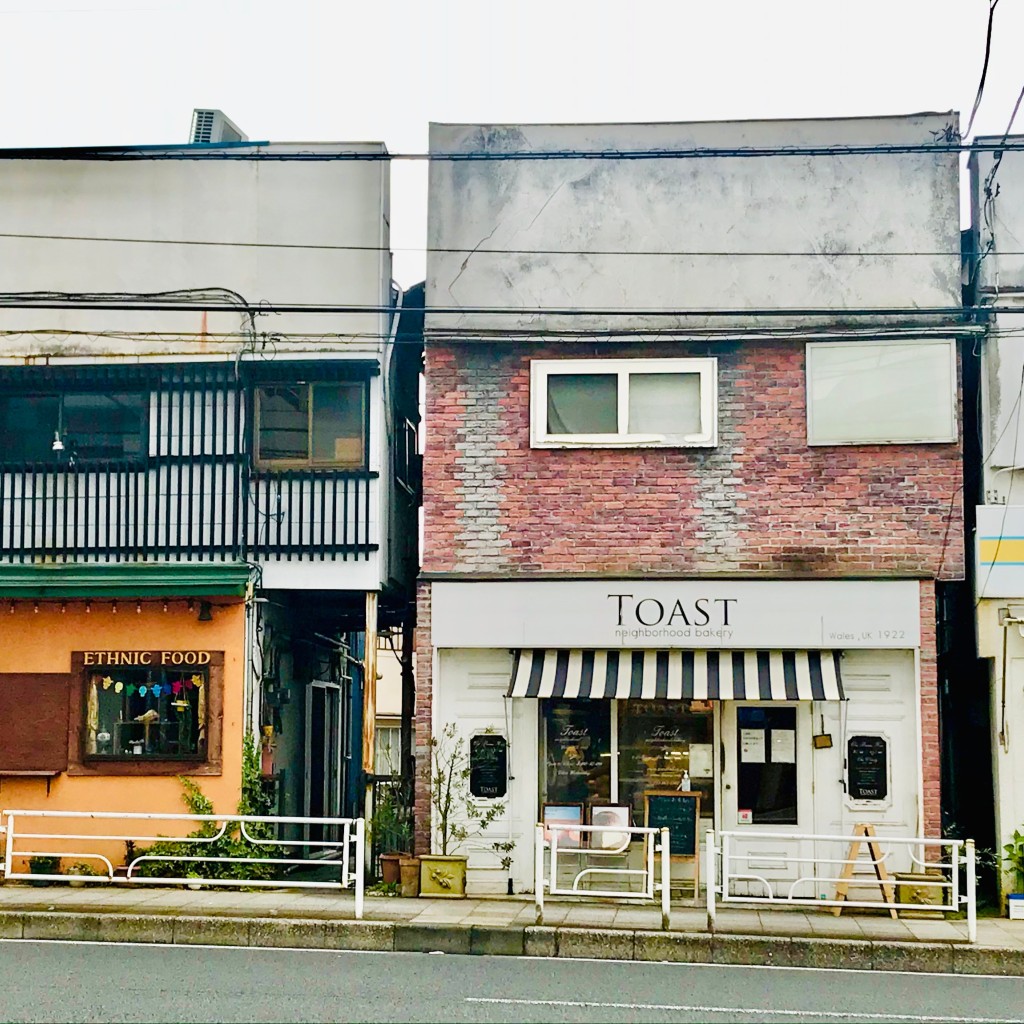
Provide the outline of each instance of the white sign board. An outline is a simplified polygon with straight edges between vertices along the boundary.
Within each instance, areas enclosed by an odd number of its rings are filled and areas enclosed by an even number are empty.
[[[666,581],[585,581],[463,582],[434,582],[432,589],[432,640],[436,648],[644,648],[773,649],[916,648],[920,642],[918,581]]]

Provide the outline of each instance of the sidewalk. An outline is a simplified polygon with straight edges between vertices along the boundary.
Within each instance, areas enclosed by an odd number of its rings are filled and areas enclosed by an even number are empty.
[[[56,939],[476,953],[645,960],[1024,975],[1024,923],[989,917],[978,920],[978,944],[967,944],[964,920],[904,919],[844,913],[719,908],[715,934],[708,933],[704,907],[674,906],[669,932],[660,929],[660,907],[653,905],[546,900],[543,926],[535,925],[535,906],[530,898],[410,899],[366,896],[363,921],[355,921],[353,895],[289,890],[246,892],[207,889],[195,891],[154,887],[126,888],[46,886],[0,883],[0,938]]]

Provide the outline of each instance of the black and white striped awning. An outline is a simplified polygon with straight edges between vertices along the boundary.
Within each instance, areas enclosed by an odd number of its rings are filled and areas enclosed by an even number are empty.
[[[670,699],[779,701],[802,700],[844,700],[838,651],[807,650],[748,650],[742,651],[690,650],[555,650],[536,649],[516,651],[508,697],[602,699]]]

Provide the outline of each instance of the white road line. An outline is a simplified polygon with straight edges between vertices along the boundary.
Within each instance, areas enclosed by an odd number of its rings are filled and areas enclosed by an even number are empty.
[[[817,1019],[842,1020],[868,1020],[906,1022],[910,1024],[1024,1024],[1024,1020],[1017,1018],[942,1016],[811,1010],[798,1010],[700,1005],[631,1003],[587,1001],[510,999],[506,998],[466,997],[465,1002],[525,1006],[545,1006],[569,1008],[602,1008],[688,1012],[708,1014],[732,1014],[750,1016],[780,1016]]]

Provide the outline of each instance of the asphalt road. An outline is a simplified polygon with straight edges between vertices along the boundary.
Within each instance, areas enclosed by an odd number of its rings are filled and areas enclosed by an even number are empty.
[[[412,953],[366,953],[43,942],[0,941],[0,1020],[49,1022],[222,1021],[576,1021],[590,1023],[606,1021],[780,1021],[959,1022],[1024,1021],[1024,979],[597,961],[458,956]]]

